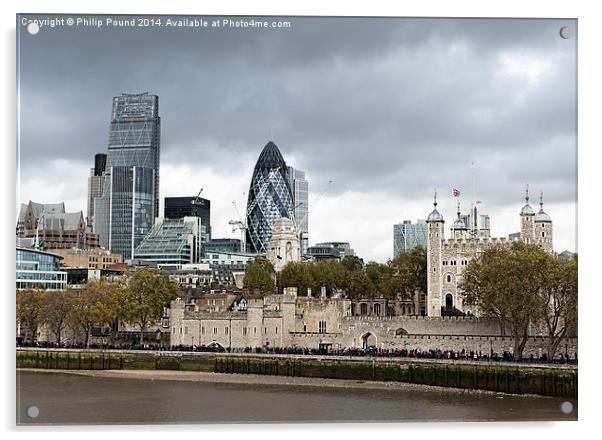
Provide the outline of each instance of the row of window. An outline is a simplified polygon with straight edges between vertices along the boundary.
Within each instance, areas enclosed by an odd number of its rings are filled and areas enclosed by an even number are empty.
[[[188,326],[179,328],[179,335],[183,334],[187,335],[189,330]],[[248,327],[242,327],[242,335],[246,336],[250,328]],[[218,327],[212,327],[212,334],[217,335],[218,333]],[[229,327],[224,327],[224,334],[227,335],[229,334]],[[320,321],[323,325],[324,331],[320,333],[325,333],[326,325],[325,321]],[[201,329],[201,334],[205,334],[205,328],[204,325]],[[172,334],[176,334],[176,327],[172,327]],[[253,334],[257,334],[257,327],[253,327]],[[278,334],[278,327],[274,327],[275,334]],[[267,334],[267,327],[264,327],[264,334]]]
[[[457,260],[443,260],[442,263],[443,266],[457,266]],[[461,266],[465,266],[468,265],[468,261],[467,259],[463,259],[459,261]]]

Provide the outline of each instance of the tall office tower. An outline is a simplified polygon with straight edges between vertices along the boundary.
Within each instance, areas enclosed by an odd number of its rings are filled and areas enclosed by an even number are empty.
[[[255,166],[249,189],[246,214],[247,220],[246,242],[249,251],[255,253],[265,253],[271,236],[273,227],[277,219],[283,217],[290,218],[293,214],[293,198],[287,166],[277,146],[271,140],[263,149]]]
[[[411,220],[406,220],[402,223],[393,225],[394,245],[393,253],[395,258],[401,253],[412,249],[418,246],[423,246],[426,250],[427,243],[426,238],[427,226],[425,220],[417,220],[416,224],[412,224]]]
[[[308,243],[308,224],[309,220],[308,215],[308,182],[305,178],[305,173],[290,166],[288,168],[289,181],[293,196],[293,200],[295,223],[297,227],[297,234],[299,235],[301,248],[301,255],[305,255],[307,253]]]
[[[95,198],[95,232],[99,232],[101,245],[112,252],[122,255],[124,260],[131,259],[135,249],[138,245],[149,232],[153,225],[156,211],[154,194],[155,188],[155,182],[154,169],[141,167],[114,166],[107,169],[102,198]]]
[[[106,167],[108,169],[112,167],[127,167],[148,168],[154,170],[154,217],[159,217],[159,176],[160,154],[160,132],[159,99],[157,95],[141,94],[124,94],[114,97],[113,100]]]
[[[88,226],[92,228],[94,223],[94,199],[102,196],[103,182],[103,175],[105,171],[107,155],[105,154],[99,153],[95,155],[95,167],[90,169],[90,175],[88,179],[88,192],[87,207],[86,222]]]

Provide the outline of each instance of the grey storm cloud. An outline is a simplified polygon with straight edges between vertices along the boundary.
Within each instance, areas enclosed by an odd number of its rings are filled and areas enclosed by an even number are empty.
[[[292,28],[283,30],[232,29],[44,28],[34,37],[19,29],[19,82],[22,178],[54,157],[92,164],[94,153],[106,151],[112,95],[145,91],[159,95],[162,121],[162,163],[186,163],[219,169],[235,154],[258,154],[272,135],[286,159],[289,155],[318,182],[334,179],[337,191],[371,189],[415,199],[423,198],[434,187],[469,186],[471,161],[476,162],[480,189],[492,204],[517,203],[516,189],[530,179],[547,188],[550,200],[560,202],[576,200],[576,38],[564,40],[558,35],[561,25],[577,26],[574,20],[520,19],[290,18]]]

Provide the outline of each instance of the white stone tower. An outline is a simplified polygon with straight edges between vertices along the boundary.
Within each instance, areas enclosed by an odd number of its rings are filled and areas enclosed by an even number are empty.
[[[435,190],[434,199],[434,208],[427,218],[427,228],[428,232],[427,243],[427,308],[426,312],[427,316],[441,316],[442,296],[441,260],[442,256],[442,241],[444,238],[444,221],[443,216],[437,211],[437,195]]]
[[[540,193],[540,209],[534,217],[534,222],[535,242],[541,245],[546,252],[553,253],[553,232],[552,221],[550,217],[543,209],[543,190]]]
[[[464,239],[468,237],[468,229],[461,217],[460,202],[458,198],[457,214],[457,218],[452,225],[451,232],[452,230],[452,237],[455,239]]]
[[[526,194],[525,199],[526,203],[523,207],[520,212],[521,226],[521,240],[525,243],[530,244],[535,243],[535,214],[532,208],[529,203],[529,188],[527,184],[526,189]]]
[[[285,217],[281,217],[275,221],[271,237],[268,244],[266,256],[269,261],[271,261],[276,271],[280,271],[287,263],[300,261],[300,244],[296,229],[292,220]]]

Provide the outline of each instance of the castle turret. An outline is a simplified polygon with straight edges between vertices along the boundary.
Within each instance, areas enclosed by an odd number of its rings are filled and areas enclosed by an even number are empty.
[[[437,211],[437,195],[435,190],[434,199],[434,208],[427,218],[427,227],[428,231],[427,244],[427,287],[427,308],[426,312],[427,316],[440,316],[442,303],[441,297],[442,293],[441,274],[442,242],[444,238],[444,221],[443,216]]]
[[[461,217],[460,206],[460,202],[458,198],[457,218],[452,225],[451,232],[452,230],[452,235],[454,239],[462,239],[467,238],[468,234],[468,229],[465,223]]]
[[[549,253],[553,252],[553,232],[552,221],[550,217],[543,209],[543,190],[540,193],[540,209],[534,217],[534,222],[535,242],[541,245],[544,250]]]
[[[520,212],[521,230],[521,240],[526,243],[535,243],[535,214],[532,208],[529,203],[529,188],[527,184],[526,189],[526,194],[525,199],[526,203],[523,207]]]

